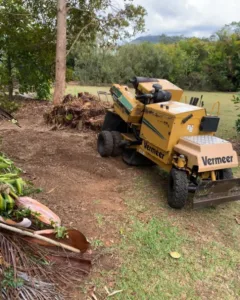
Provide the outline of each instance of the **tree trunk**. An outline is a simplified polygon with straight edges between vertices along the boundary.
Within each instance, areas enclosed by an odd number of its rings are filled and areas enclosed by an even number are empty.
[[[11,58],[8,54],[7,58],[7,62],[8,78],[8,95],[10,101],[13,97],[13,85],[12,70],[12,63]]]
[[[67,13],[66,0],[58,0],[58,6],[57,27],[57,36],[56,57],[56,61],[55,82],[55,86],[53,100],[53,105],[57,105],[62,102],[64,95],[65,90],[66,68],[66,19]]]

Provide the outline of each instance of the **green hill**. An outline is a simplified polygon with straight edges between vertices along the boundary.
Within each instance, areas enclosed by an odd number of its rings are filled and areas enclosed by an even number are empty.
[[[178,42],[181,40],[185,39],[187,38],[181,35],[179,36],[168,36],[164,34],[161,35],[150,35],[139,37],[132,41],[131,43],[134,44],[139,44],[145,42],[154,43],[154,44],[158,43],[171,44]]]

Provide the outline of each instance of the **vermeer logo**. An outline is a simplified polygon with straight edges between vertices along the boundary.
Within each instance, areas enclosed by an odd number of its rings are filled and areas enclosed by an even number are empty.
[[[150,152],[154,154],[162,159],[164,158],[164,154],[163,153],[159,151],[155,148],[151,146],[146,142],[144,140],[144,148]]]
[[[209,158],[206,156],[204,157],[202,157],[203,164],[206,166],[209,165],[213,165],[222,164],[231,163],[233,160],[233,156],[226,156],[213,158]]]

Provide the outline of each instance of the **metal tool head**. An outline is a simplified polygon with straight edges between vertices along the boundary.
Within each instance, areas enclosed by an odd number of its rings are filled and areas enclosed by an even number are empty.
[[[215,205],[227,202],[240,200],[240,178],[236,178],[238,179],[223,180],[215,181],[207,181],[200,184],[196,190],[195,195],[193,201],[193,208],[196,208],[208,206],[215,206]]]

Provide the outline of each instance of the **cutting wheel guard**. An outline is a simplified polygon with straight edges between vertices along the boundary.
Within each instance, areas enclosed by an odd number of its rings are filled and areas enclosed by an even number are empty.
[[[198,187],[195,193],[195,195],[193,201],[193,208],[196,208],[208,206],[212,206],[223,203],[232,201],[236,201],[240,200],[240,178],[237,179],[223,180],[216,181],[202,182]]]

